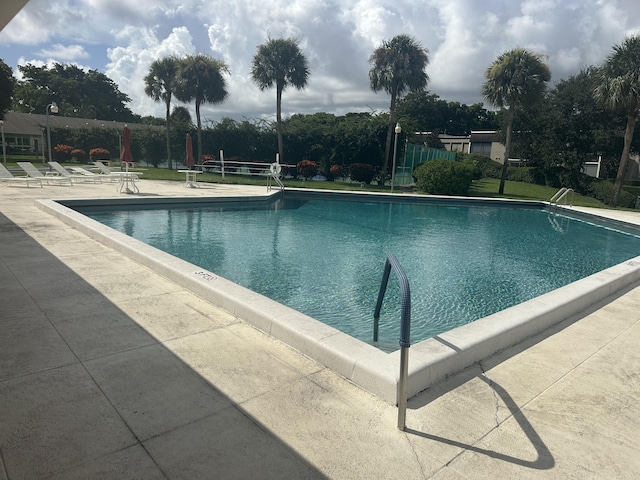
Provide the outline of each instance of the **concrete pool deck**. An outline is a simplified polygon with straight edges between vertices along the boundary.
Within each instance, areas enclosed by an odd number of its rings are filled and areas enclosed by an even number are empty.
[[[491,358],[427,390],[409,401],[406,433],[396,429],[397,409],[344,380],[338,375],[139,264],[72,229],[35,206],[35,199],[117,196],[114,184],[0,188],[0,479],[33,478],[497,478],[638,478],[640,461],[636,452],[640,437],[640,285],[635,284],[573,322],[562,324],[514,349]],[[265,187],[205,185],[200,189],[186,189],[183,183],[141,181],[141,195],[264,195]],[[640,222],[640,214],[614,211],[628,221]]]

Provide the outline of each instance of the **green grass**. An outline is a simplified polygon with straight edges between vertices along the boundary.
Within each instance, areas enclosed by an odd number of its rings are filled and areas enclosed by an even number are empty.
[[[474,181],[468,193],[468,197],[505,198],[525,200],[547,201],[557,192],[556,188],[520,182],[506,181],[505,186],[505,191],[504,195],[498,195],[499,179],[484,178],[480,180]],[[284,179],[285,187],[359,191],[380,192],[390,192],[390,186],[364,185],[349,182],[309,181]],[[208,173],[198,174],[198,182],[211,183],[238,184],[267,186],[267,181],[266,177],[246,175],[227,174],[223,180],[220,174]],[[184,181],[186,175],[175,170],[169,170],[165,168],[141,167],[145,170],[143,178],[148,179]],[[579,206],[606,208],[603,203],[593,198],[575,194],[573,204]]]
[[[505,185],[505,191],[504,195],[498,195],[499,179],[485,178],[474,181],[467,195],[473,197],[502,198],[541,201],[547,201],[557,192],[556,188],[521,182],[507,181]],[[309,181],[288,179],[283,181],[287,188],[303,188],[375,192],[390,192],[390,186],[362,185],[358,183],[334,181]],[[199,174],[197,182],[267,186],[267,177],[249,175],[227,174],[223,180],[220,174],[210,173]],[[177,171],[180,167],[170,170],[166,168],[158,168],[139,164],[136,170],[143,171],[143,179],[177,181],[185,181],[185,174]],[[602,208],[609,208],[601,202],[593,198],[575,194],[573,204],[579,206]],[[640,187],[624,186],[626,190],[635,195],[640,195]],[[27,156],[20,156],[19,160],[31,161],[37,164],[41,162],[41,157],[36,157],[32,160],[27,160]],[[77,166],[77,163],[65,163],[70,166]],[[119,165],[111,168],[119,168]]]
[[[475,197],[506,198],[524,200],[528,200],[549,201],[558,190],[557,188],[521,182],[506,181],[504,195],[498,195],[500,179],[485,178],[473,182],[467,196]],[[603,203],[591,197],[575,194],[573,204],[577,206],[608,208]]]

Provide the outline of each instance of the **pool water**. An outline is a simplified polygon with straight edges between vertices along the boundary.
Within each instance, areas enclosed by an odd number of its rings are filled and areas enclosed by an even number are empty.
[[[367,202],[312,198],[287,192],[285,198],[272,202],[244,202],[150,208],[84,207],[77,209],[93,219],[304,313],[368,343],[372,342],[373,314],[387,254],[395,254],[406,273],[411,287],[412,309],[411,342],[418,342],[540,295],[632,258],[640,254],[640,238],[636,233],[589,222],[577,217],[550,215],[542,208],[512,207],[485,205],[375,201]],[[399,287],[392,274],[380,320],[380,344],[397,344],[400,325]]]

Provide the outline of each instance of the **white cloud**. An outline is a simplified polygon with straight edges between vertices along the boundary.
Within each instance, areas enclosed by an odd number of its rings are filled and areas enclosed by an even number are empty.
[[[79,45],[69,45],[55,44],[48,48],[41,49],[39,56],[46,57],[56,58],[60,63],[72,61],[78,59],[86,59],[90,56],[83,46]]]
[[[195,53],[191,35],[187,27],[175,27],[165,39],[158,39],[154,29],[128,27],[117,32],[117,37],[127,45],[108,49],[107,55],[110,61],[105,68],[105,74],[118,84],[121,91],[131,97],[132,101],[130,108],[135,112],[142,115],[154,114],[163,117],[162,108],[158,108],[154,101],[144,93],[144,85],[143,78],[147,75],[151,63],[157,59],[172,55],[181,56]]]
[[[124,0],[32,0],[0,34],[0,55],[13,66],[19,57],[74,62],[80,60],[105,73],[132,99],[130,106],[135,113],[164,116],[163,106],[146,97],[142,80],[153,60],[169,55],[206,53],[227,63],[232,71],[228,79],[229,98],[221,105],[202,107],[206,117],[216,119],[223,115],[236,117],[269,117],[275,113],[275,91],[260,92],[250,78],[251,61],[257,47],[269,37],[296,37],[309,61],[311,73],[306,90],[285,90],[282,106],[287,113],[309,113],[322,110],[340,114],[350,111],[387,110],[389,100],[388,95],[371,93],[368,80],[369,57],[382,41],[402,33],[414,36],[430,53],[430,90],[446,100],[473,103],[481,101],[480,89],[485,69],[502,52],[517,47],[525,47],[546,55],[555,81],[576,73],[582,68],[602,62],[613,46],[629,34],[640,32],[640,3],[636,0],[450,0],[282,0],[159,0],[152,2]]]

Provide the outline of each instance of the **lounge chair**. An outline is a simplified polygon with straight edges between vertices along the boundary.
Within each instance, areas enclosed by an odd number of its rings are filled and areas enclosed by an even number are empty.
[[[26,172],[27,176],[31,178],[38,178],[42,181],[47,182],[47,184],[54,183],[61,185],[64,183],[68,183],[69,185],[73,185],[71,178],[63,176],[57,176],[45,175],[32,164],[29,162],[17,162],[17,164],[22,170]]]
[[[97,175],[90,177],[80,174],[73,174],[68,171],[65,167],[54,161],[49,162],[49,164],[54,171],[54,175],[57,174],[57,175],[69,178],[72,182],[74,180],[86,182],[89,181],[96,183],[101,183],[101,179]]]
[[[101,173],[98,175],[103,176],[110,178],[113,182],[118,181],[121,177],[121,172],[116,172],[112,171],[103,163],[99,161],[94,161],[93,164],[98,168]]]
[[[92,180],[94,180],[101,183],[104,176],[104,175],[94,173],[82,167],[69,167],[69,168],[74,174],[83,176],[87,179]]]
[[[38,183],[42,189],[42,178],[33,178],[25,176],[15,177],[10,171],[6,169],[3,164],[0,164],[0,183],[4,184],[13,183],[26,184],[28,187],[30,183]]]

